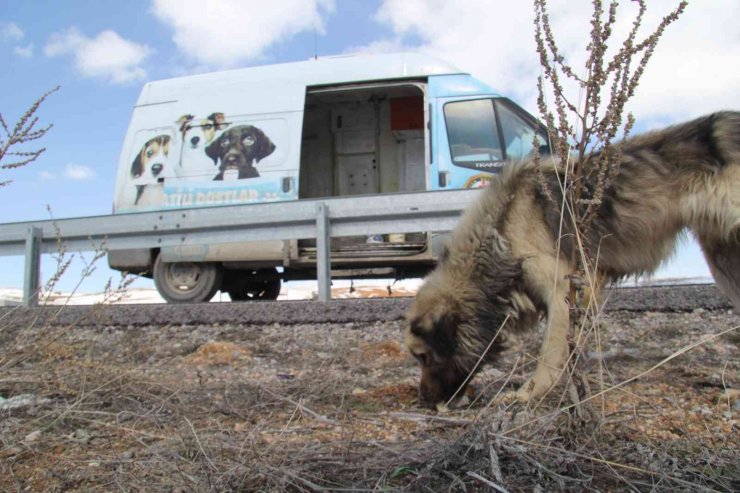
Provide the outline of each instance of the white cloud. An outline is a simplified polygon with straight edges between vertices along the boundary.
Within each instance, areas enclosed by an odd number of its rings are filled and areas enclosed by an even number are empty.
[[[3,40],[19,41],[24,38],[24,32],[19,26],[14,23],[5,23],[0,25],[0,38],[5,39]]]
[[[391,28],[394,34],[388,39],[381,39],[362,49],[371,51],[400,45],[435,55],[470,72],[503,94],[511,97],[534,113],[536,109],[536,78],[540,73],[538,57],[535,52],[532,3],[528,2],[505,2],[493,0],[384,0],[376,15],[377,21]],[[740,3],[735,0],[717,0],[689,5],[682,17],[668,28],[651,60],[629,109],[642,121],[664,123],[718,110],[740,107],[740,70],[740,32],[735,21],[740,14]],[[552,27],[562,51],[576,69],[581,66],[588,37],[591,3],[585,0],[550,0],[549,4]],[[676,7],[678,0],[654,0],[649,2],[645,27],[651,29],[657,25],[658,19]],[[613,39],[621,41],[633,18],[626,14],[636,9],[632,2],[624,2]]]
[[[22,47],[18,46],[14,48],[14,53],[18,56],[22,57],[23,58],[32,58],[33,56],[33,52],[34,44],[30,43],[24,47]]]
[[[64,173],[65,177],[72,180],[87,180],[91,179],[95,177],[95,172],[89,167],[82,165],[71,163],[66,165]]]
[[[174,31],[173,40],[183,54],[197,63],[217,67],[232,67],[241,62],[258,59],[268,47],[305,31],[323,32],[322,15],[333,11],[335,0],[283,0],[276,2],[268,2],[252,0],[213,0],[206,2],[195,0],[153,0],[152,7],[154,15]]]
[[[54,174],[48,171],[44,170],[43,170],[39,172],[39,176],[41,180],[46,181],[50,181],[55,179],[56,177]]]
[[[152,50],[147,46],[124,39],[115,32],[110,30],[102,31],[94,38],[88,38],[73,26],[65,32],[52,35],[44,48],[44,53],[50,57],[71,54],[74,58],[76,68],[83,76],[106,79],[113,83],[123,83],[146,78],[146,72],[141,65]]]

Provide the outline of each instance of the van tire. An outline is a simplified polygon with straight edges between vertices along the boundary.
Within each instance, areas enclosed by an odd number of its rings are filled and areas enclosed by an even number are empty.
[[[169,303],[197,303],[210,301],[221,287],[222,271],[218,264],[203,262],[177,262],[171,263],[162,261],[160,254],[155,261],[153,271],[154,282],[158,292]]]
[[[239,271],[233,272],[225,290],[230,296],[232,301],[273,301],[277,299],[280,293],[281,285],[281,280],[277,277],[260,280],[255,280],[249,279],[255,274],[269,275],[273,273],[277,275],[277,269],[260,269],[256,271]]]

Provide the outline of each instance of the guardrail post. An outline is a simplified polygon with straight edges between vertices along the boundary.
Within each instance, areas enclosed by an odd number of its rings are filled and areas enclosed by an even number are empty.
[[[329,301],[331,298],[331,277],[330,272],[331,268],[330,255],[330,239],[331,241],[329,214],[328,206],[325,203],[321,202],[316,205],[317,210],[316,223],[316,248],[317,263],[318,299],[321,301]]]
[[[25,249],[25,267],[23,297],[23,305],[27,307],[38,305],[40,273],[40,260],[41,250],[42,230],[34,226],[30,226],[27,231]]]

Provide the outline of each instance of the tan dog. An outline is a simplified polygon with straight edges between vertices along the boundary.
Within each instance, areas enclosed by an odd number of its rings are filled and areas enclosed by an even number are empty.
[[[460,394],[482,363],[494,362],[497,349],[510,330],[532,327],[540,316],[546,317],[546,326],[536,370],[528,382],[516,393],[522,403],[543,396],[558,380],[569,355],[568,340],[569,312],[567,302],[569,283],[566,276],[572,272],[573,231],[564,220],[557,251],[561,217],[542,187],[542,176],[558,204],[562,198],[554,162],[543,163],[540,179],[534,162],[514,163],[503,171],[464,216],[452,234],[447,253],[425,281],[408,315],[407,347],[422,367],[420,398],[434,406]],[[674,251],[677,239],[686,228],[696,234],[717,284],[740,310],[740,112],[721,112],[628,140],[623,148],[621,165],[611,187],[606,191],[584,243],[594,255],[598,254],[597,277],[607,282],[635,274],[650,273]],[[594,182],[587,180],[584,187],[586,197],[593,192]]]

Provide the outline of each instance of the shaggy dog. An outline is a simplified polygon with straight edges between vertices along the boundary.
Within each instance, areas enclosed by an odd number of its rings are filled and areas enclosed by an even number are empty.
[[[482,363],[492,362],[508,331],[533,326],[541,316],[546,317],[546,326],[535,373],[516,393],[522,403],[541,397],[557,382],[569,355],[568,340],[568,275],[575,269],[571,262],[574,236],[568,220],[562,221],[553,200],[559,205],[563,195],[557,181],[561,178],[553,160],[541,163],[539,171],[533,161],[509,165],[465,214],[451,236],[447,252],[423,284],[407,317],[406,344],[421,366],[420,398],[432,405],[447,402],[461,393]],[[678,238],[686,228],[697,237],[716,282],[736,308],[740,310],[740,112],[721,112],[627,140],[622,148],[621,165],[596,212],[590,228],[581,241],[597,261],[596,276],[600,284],[633,275],[653,272],[673,251]],[[595,178],[590,176],[584,183],[584,197],[592,196]]]

